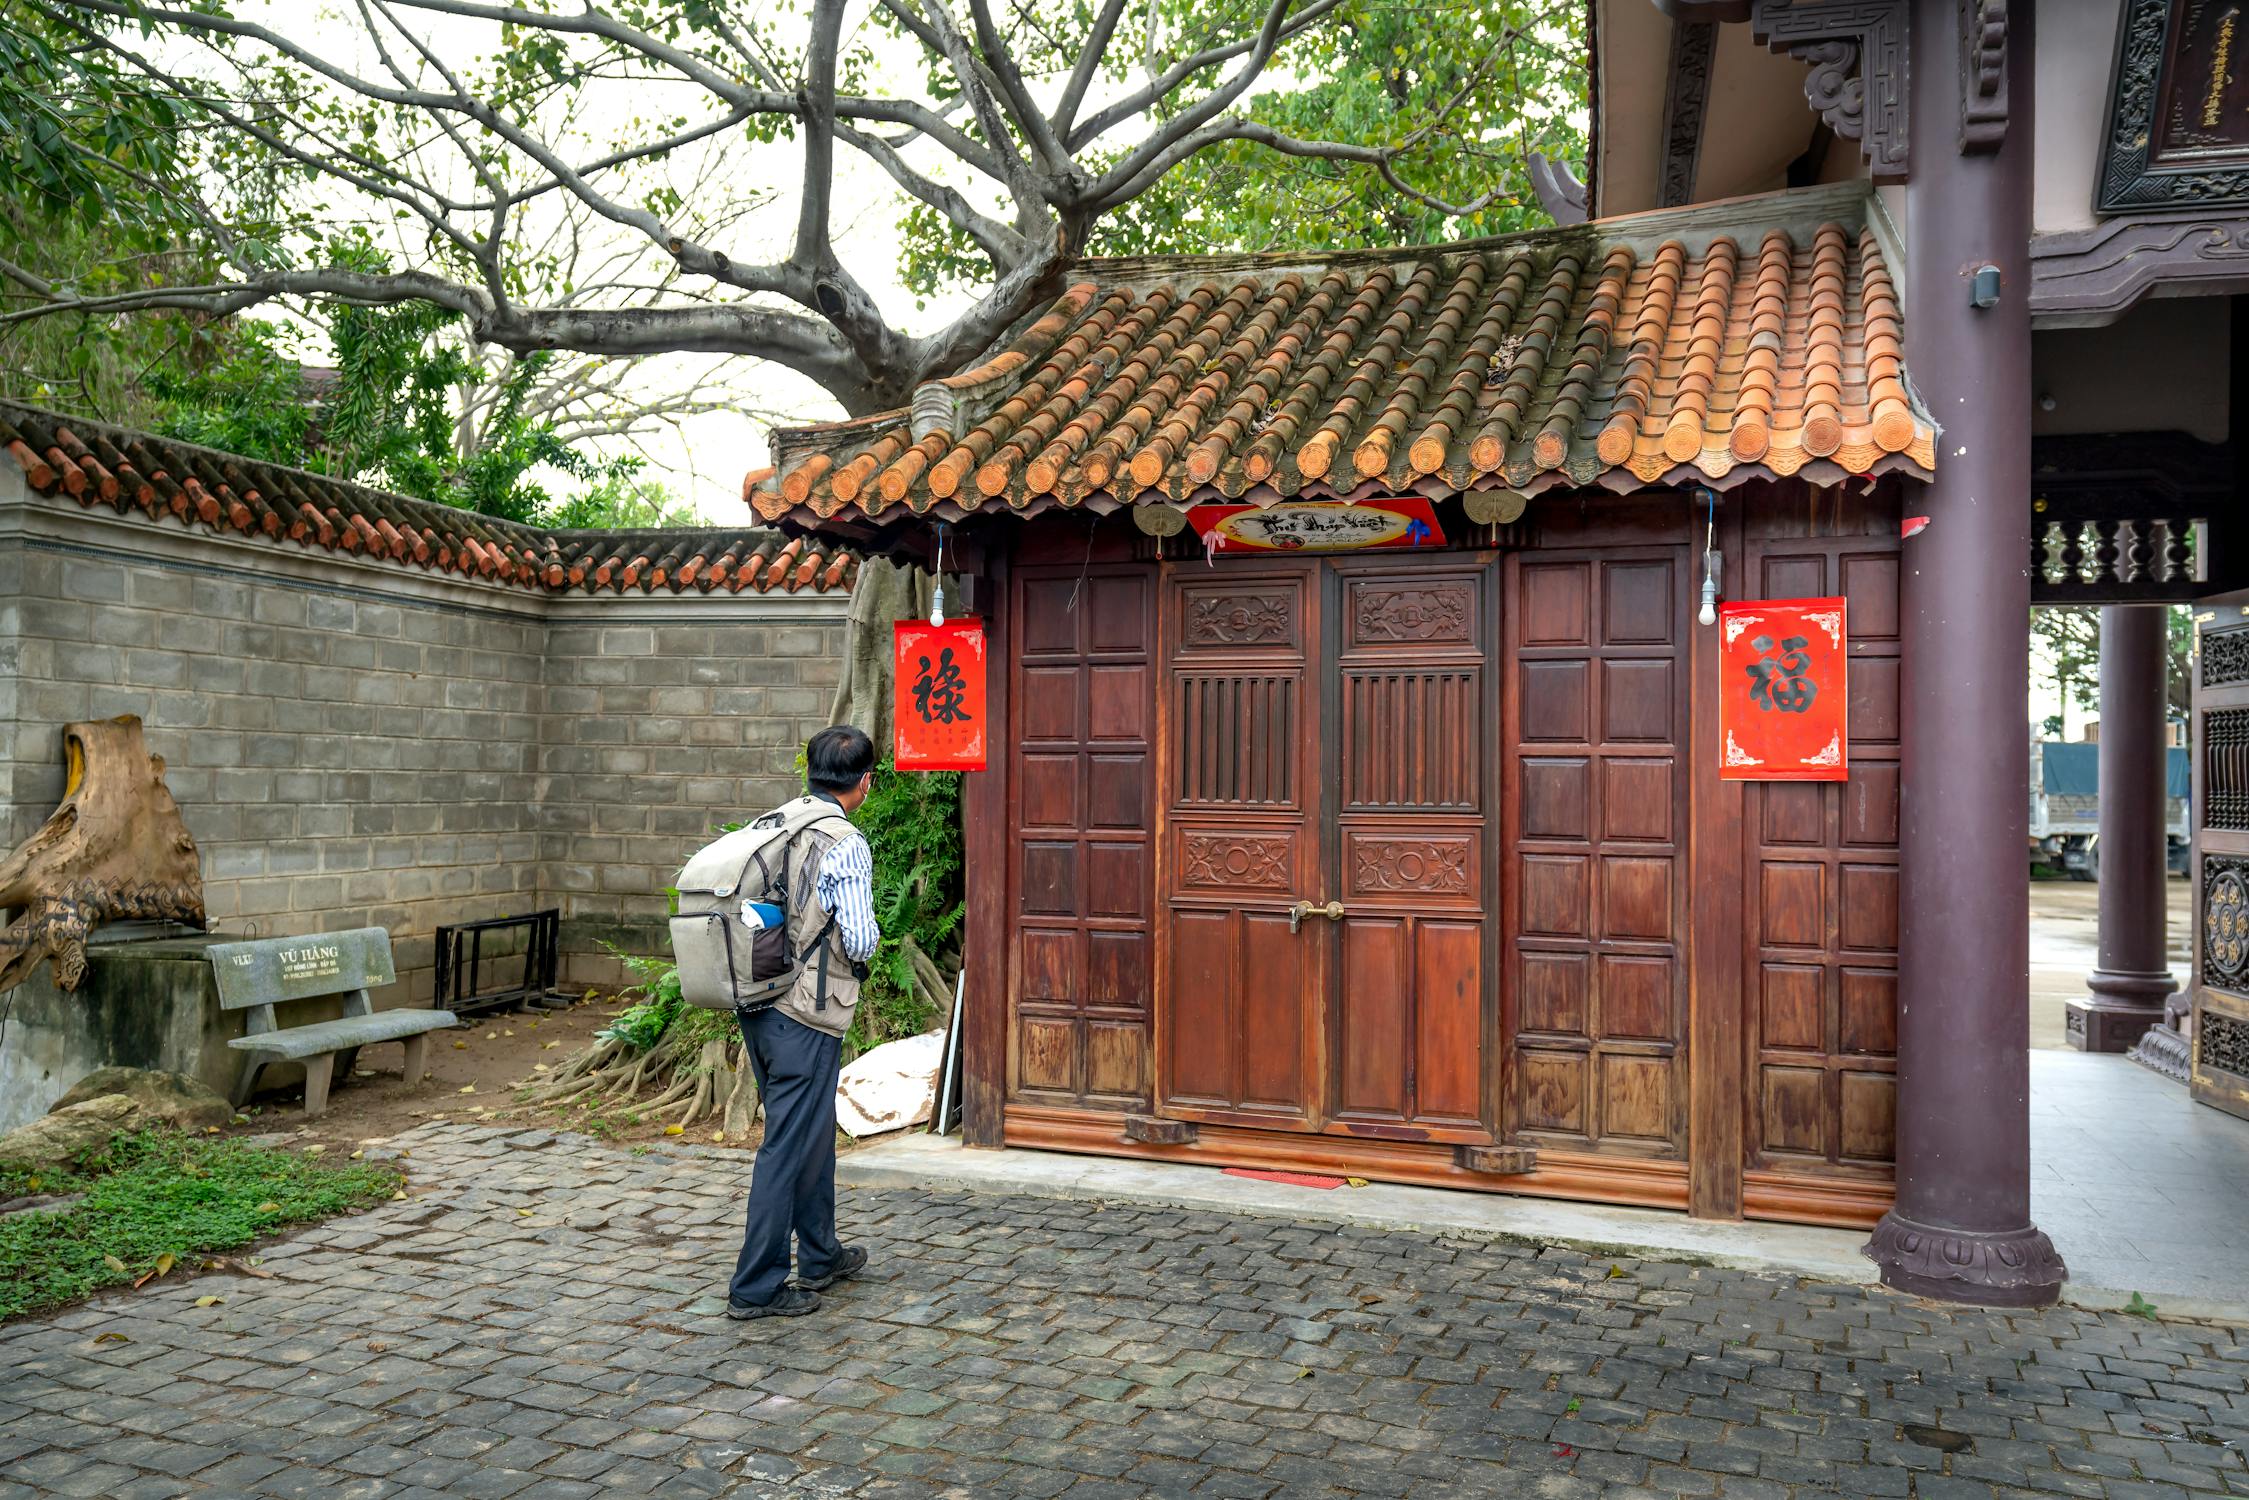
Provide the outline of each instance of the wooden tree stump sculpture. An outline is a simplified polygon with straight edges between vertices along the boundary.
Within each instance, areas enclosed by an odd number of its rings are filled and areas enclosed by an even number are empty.
[[[205,914],[199,854],[164,779],[164,760],[146,752],[140,719],[131,716],[65,725],[66,784],[63,801],[37,832],[0,865],[0,908],[25,908],[20,918],[0,932],[0,993],[22,982],[42,958],[50,959],[57,987],[75,991],[86,969],[85,941],[96,924],[123,919],[171,919],[201,928]]]

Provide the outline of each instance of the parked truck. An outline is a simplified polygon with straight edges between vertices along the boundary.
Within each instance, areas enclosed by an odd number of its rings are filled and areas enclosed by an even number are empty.
[[[2029,857],[2032,866],[2047,865],[2081,882],[2097,880],[2099,868],[2098,827],[2098,743],[2033,741],[2030,748]],[[2185,877],[2191,824],[2191,769],[2188,750],[2174,746],[2167,751],[2166,815],[2168,864],[2172,874]]]

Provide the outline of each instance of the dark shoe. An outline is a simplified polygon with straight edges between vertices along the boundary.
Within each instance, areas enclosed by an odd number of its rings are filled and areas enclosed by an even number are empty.
[[[843,1247],[833,1269],[824,1276],[808,1279],[800,1277],[795,1285],[808,1292],[819,1292],[839,1281],[852,1278],[866,1267],[869,1256],[864,1249],[856,1247]]]
[[[813,1291],[785,1285],[769,1303],[755,1305],[739,1303],[730,1300],[726,1309],[726,1317],[736,1320],[750,1320],[771,1317],[791,1317],[809,1314],[817,1310],[821,1304],[821,1298]]]

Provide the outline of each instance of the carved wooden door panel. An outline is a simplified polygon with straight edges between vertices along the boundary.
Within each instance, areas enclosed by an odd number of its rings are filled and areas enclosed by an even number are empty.
[[[2195,1100],[2249,1119],[2249,622],[2239,596],[2230,596],[2199,631],[2193,698],[2196,824],[2193,867],[2197,884],[2190,1090]]]
[[[1335,798],[1335,873],[1321,889],[1343,900],[1336,986],[1333,1117],[1338,1131],[1414,1139],[1488,1141],[1487,1048],[1487,877],[1485,822],[1492,757],[1488,741],[1486,648],[1493,630],[1487,566],[1418,558],[1403,562],[1333,564],[1338,612],[1334,682],[1337,725],[1327,779]]]
[[[1159,1087],[1167,1116],[1304,1131],[1320,1128],[1325,1090],[1325,935],[1295,930],[1289,910],[1320,882],[1322,792],[1320,762],[1321,565],[1309,563],[1166,569],[1164,587],[1163,828],[1164,980],[1158,1007]]]

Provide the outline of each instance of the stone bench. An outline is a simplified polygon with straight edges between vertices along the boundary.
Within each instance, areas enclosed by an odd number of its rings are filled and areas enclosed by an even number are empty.
[[[216,943],[208,949],[223,1009],[246,1011],[246,1034],[226,1044],[244,1055],[242,1072],[232,1098],[237,1108],[246,1103],[261,1069],[270,1062],[299,1061],[305,1066],[305,1119],[323,1115],[340,1056],[346,1077],[360,1047],[402,1040],[406,1083],[418,1082],[426,1067],[426,1033],[458,1024],[451,1012],[432,1010],[373,1010],[369,990],[396,979],[387,931],[372,927],[316,935]],[[275,1007],[294,1001],[341,995],[343,1017],[286,1028],[276,1022]]]

